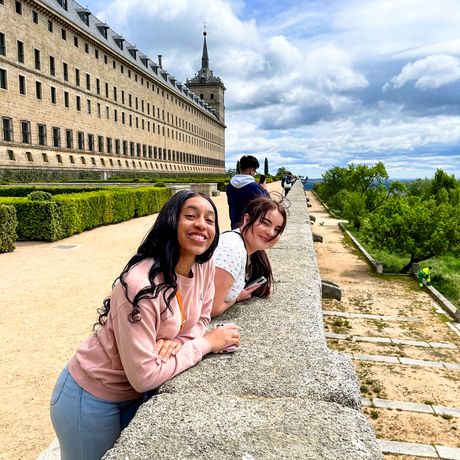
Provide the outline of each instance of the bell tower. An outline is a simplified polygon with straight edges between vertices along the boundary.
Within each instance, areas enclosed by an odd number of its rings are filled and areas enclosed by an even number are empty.
[[[221,123],[225,125],[225,114],[224,97],[225,87],[221,79],[213,75],[213,71],[209,67],[209,61],[206,38],[207,34],[206,29],[203,33],[204,41],[203,41],[202,64],[201,68],[192,79],[187,79],[186,86],[215,110],[216,115]]]

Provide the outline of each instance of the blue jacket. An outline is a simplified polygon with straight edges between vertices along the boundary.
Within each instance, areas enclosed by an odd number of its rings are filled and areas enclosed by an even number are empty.
[[[260,185],[256,183],[253,177],[249,175],[238,174],[238,175],[233,176],[226,188],[227,199],[232,229],[238,228],[243,216],[244,209],[249,201],[259,196],[268,196],[268,194]]]

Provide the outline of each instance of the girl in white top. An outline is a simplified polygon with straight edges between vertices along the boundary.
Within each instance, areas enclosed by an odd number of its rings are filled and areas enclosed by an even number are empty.
[[[213,317],[220,315],[236,302],[247,300],[253,296],[266,297],[272,292],[273,277],[270,263],[265,250],[274,246],[278,241],[286,225],[286,212],[284,206],[268,197],[264,196],[255,199],[248,203],[243,214],[243,220],[239,229],[224,233],[220,236],[219,243],[214,253],[213,259],[216,267],[214,280],[215,288],[215,293],[211,315]],[[255,280],[261,276],[265,276],[267,282],[263,284],[245,288],[247,284]]]

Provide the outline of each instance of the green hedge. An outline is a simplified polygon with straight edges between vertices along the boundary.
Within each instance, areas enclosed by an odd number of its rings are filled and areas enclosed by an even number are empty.
[[[0,182],[16,182],[23,183],[57,181],[88,180],[102,180],[104,177],[104,171],[80,170],[70,170],[58,169],[54,170],[50,169],[34,169],[30,168],[24,169],[9,169],[0,169]]]
[[[225,173],[210,176],[205,173],[195,173],[192,177],[190,172],[157,171],[153,172],[143,171],[115,171],[91,170],[42,169],[24,168],[26,169],[5,169],[0,169],[0,182],[9,183],[15,182],[22,183],[46,182],[81,181],[103,181],[108,174],[109,180],[146,181],[154,182],[161,178],[187,182],[192,178],[191,182],[195,182],[199,180],[207,182],[216,182],[215,177],[226,177]]]
[[[16,241],[17,237],[16,230],[18,222],[17,220],[16,211],[14,206],[2,205],[0,203],[0,253],[5,252],[12,252],[15,248],[14,242]]]
[[[53,195],[62,194],[68,194],[102,190],[104,188],[101,186],[97,187],[89,186],[0,186],[0,196],[11,197],[26,197],[30,193],[37,191],[45,191]]]
[[[0,198],[0,203],[10,204],[14,206],[16,210],[18,223],[18,240],[35,240],[54,241],[102,225],[120,222],[136,217],[148,215],[158,212],[171,195],[171,189],[150,187],[136,188],[116,188],[70,194],[54,195],[52,201],[32,201],[26,198]]]

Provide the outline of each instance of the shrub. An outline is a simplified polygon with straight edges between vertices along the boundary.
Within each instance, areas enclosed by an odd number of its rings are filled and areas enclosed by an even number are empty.
[[[31,201],[25,198],[16,198],[12,203],[16,210],[18,223],[17,232],[19,240],[29,240],[54,241],[62,237],[61,224],[59,217],[58,204],[53,201]]]
[[[52,194],[48,192],[39,190],[31,192],[27,196],[27,198],[32,201],[50,201],[52,198]]]
[[[12,252],[15,248],[14,242],[16,241],[17,237],[16,229],[18,224],[16,215],[16,211],[14,206],[8,205],[4,205],[0,204],[0,252]]]
[[[165,183],[161,181],[157,182],[153,185],[156,187],[166,187]]]
[[[15,206],[18,224],[18,240],[31,240],[54,241],[98,226],[125,221],[131,218],[152,214],[159,211],[163,205],[171,197],[171,190],[167,188],[144,187],[140,188],[124,188],[119,187],[94,191],[88,191],[81,193],[54,195],[52,201],[32,201],[25,197],[0,198],[0,204],[3,203]]]

